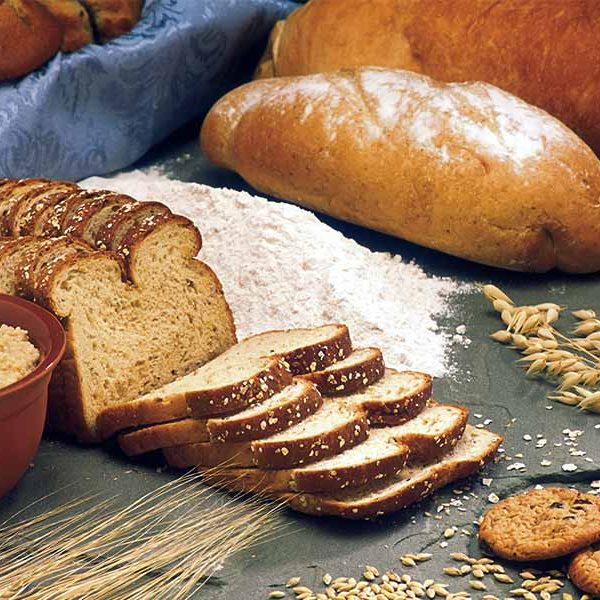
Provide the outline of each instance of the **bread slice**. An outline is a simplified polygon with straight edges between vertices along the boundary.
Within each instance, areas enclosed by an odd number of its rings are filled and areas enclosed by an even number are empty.
[[[118,439],[119,445],[127,455],[136,455],[162,448],[200,442],[246,441],[268,436],[292,426],[318,410],[322,404],[322,397],[310,382],[296,381],[268,399],[243,411],[224,417],[212,419],[185,419],[173,422],[146,427],[121,434]]]
[[[362,390],[383,377],[385,368],[382,352],[377,348],[362,348],[354,351],[346,358],[320,371],[315,371],[301,376],[316,385],[321,394],[328,396],[347,395]]]
[[[77,188],[75,184],[67,182],[55,181],[47,181],[39,184],[20,196],[17,201],[11,204],[5,216],[5,220],[9,234],[15,237],[22,235],[20,229],[20,221],[23,215],[27,213],[30,208],[38,202],[47,194],[52,194],[62,191],[71,191]]]
[[[187,419],[162,423],[124,433],[118,436],[118,442],[120,447],[127,456],[135,456],[169,447],[209,441],[209,436],[206,419]]]
[[[338,454],[344,450],[362,442],[368,437],[368,425],[366,414],[361,409],[343,402],[331,400],[324,403],[318,411],[296,425],[269,437],[250,442],[230,443],[200,443],[163,449],[168,465],[178,468],[185,468],[200,465],[206,467],[225,465],[233,467],[250,467],[254,466],[265,469],[282,469],[315,462],[321,459]]]
[[[254,491],[281,492],[290,491],[325,492],[360,486],[392,476],[408,462],[412,464],[437,460],[450,451],[460,440],[467,424],[468,412],[464,407],[433,404],[413,420],[403,425],[387,428],[371,429],[367,440],[335,456],[299,468],[280,470],[238,469],[225,469],[217,472],[216,477],[222,482],[228,483],[229,488],[238,491]]]
[[[39,254],[52,246],[52,241],[48,239],[32,237],[18,239],[15,244],[4,249],[0,255],[0,279],[3,291],[10,294],[17,295],[24,293],[29,289],[28,281],[31,271]]]
[[[105,250],[109,249],[114,250],[118,247],[123,237],[130,228],[135,228],[136,224],[149,216],[162,216],[167,217],[172,214],[169,208],[164,204],[157,202],[138,202],[131,205],[126,205],[112,215],[97,232],[95,242],[97,248]]]
[[[418,501],[447,484],[474,474],[493,458],[502,441],[502,437],[489,431],[468,426],[463,437],[451,453],[439,461],[429,464],[413,466],[405,469],[390,479],[375,482],[363,487],[345,490],[332,494],[286,493],[276,495],[279,499],[284,500],[294,509],[304,513],[315,515],[333,515],[353,519],[373,518],[394,512]]]
[[[265,493],[302,491],[314,493],[332,492],[346,488],[366,485],[373,481],[391,477],[405,466],[409,455],[409,449],[406,445],[396,442],[380,430],[371,430],[368,438],[361,443],[334,456],[304,466],[289,469],[271,470],[252,468],[229,468],[213,470],[198,469],[209,481],[232,491]]]
[[[37,179],[30,179],[16,180],[12,185],[8,184],[0,191],[0,236],[6,236],[11,235],[10,227],[8,219],[13,206],[18,203],[23,196],[36,189],[46,184],[48,180],[39,178]]]
[[[13,235],[17,236],[34,235],[40,235],[40,227],[37,222],[43,222],[44,217],[51,208],[61,202],[66,196],[71,194],[78,189],[74,183],[69,186],[66,182],[56,182],[62,185],[46,190],[41,190],[35,202],[28,205],[21,213],[13,231]]]
[[[31,251],[25,254],[15,267],[18,295],[31,300],[38,300],[43,297],[42,279],[47,282],[53,270],[61,261],[69,256],[88,253],[92,249],[82,240],[65,236],[56,238],[40,239],[40,244],[33,246]]]
[[[430,375],[424,373],[412,371],[399,371],[386,367],[384,375],[380,380],[370,385],[365,389],[345,397],[346,401],[362,406],[366,410],[371,426],[384,426],[400,424],[413,418],[423,410],[432,393],[432,379]]]
[[[268,437],[273,434],[286,430],[302,421],[319,410],[323,403],[323,398],[311,382],[296,380],[290,385],[268,399],[246,410],[227,417],[207,419],[207,425],[210,441],[219,443],[249,441]]]
[[[90,223],[95,221],[97,214],[104,210],[109,214],[125,203],[132,202],[131,198],[121,194],[110,192],[105,192],[80,203],[72,208],[62,221],[62,232],[66,235],[71,235],[84,238],[88,244],[94,239],[92,235],[85,236],[86,228],[91,227]],[[100,224],[104,222],[102,218],[98,217]]]
[[[347,356],[351,351],[351,343],[348,328],[341,324],[329,324],[318,327],[264,332],[247,338],[227,351],[227,355],[218,360],[234,364],[239,363],[242,376],[257,374],[250,369],[244,370],[243,364],[249,360],[256,361],[258,357],[271,357],[279,360],[294,373],[304,373],[326,367]],[[192,414],[187,404],[189,398],[195,418],[206,418],[219,412],[218,407],[192,400],[198,394],[202,394],[202,380],[198,378],[198,373],[191,373],[165,390],[160,390],[129,403],[110,407],[99,415],[99,426],[105,437],[109,437],[118,431],[182,419]],[[121,245],[126,245],[129,256],[136,243],[137,233],[129,232]],[[278,372],[282,385],[276,389],[272,384],[270,388],[274,393],[290,383],[285,374]],[[229,402],[220,412],[226,413],[245,408],[249,404],[235,407]]]
[[[349,356],[352,351],[352,346],[348,328],[342,324],[328,324],[317,327],[269,331],[246,338],[238,348],[241,353],[265,356],[277,356],[283,360],[293,375],[299,375],[321,370]]]
[[[62,398],[53,396],[48,418],[55,429],[76,435],[82,441],[94,441],[103,437],[97,426],[98,413],[109,407],[123,404],[209,361],[235,343],[233,320],[216,277],[209,267],[193,259],[199,248],[199,233],[186,222],[164,223],[133,247],[127,278],[116,255],[95,251],[87,255],[69,257],[53,272],[41,301],[67,323],[68,351],[58,370],[64,393]]]

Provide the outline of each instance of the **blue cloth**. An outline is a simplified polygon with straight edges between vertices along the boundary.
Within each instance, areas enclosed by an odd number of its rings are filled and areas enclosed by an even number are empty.
[[[285,0],[146,0],[142,20],[132,32],[104,45],[90,45],[72,54],[59,54],[41,69],[19,80],[0,84],[0,177],[28,177],[39,176],[77,180],[93,174],[103,174],[129,165],[178,127],[207,109],[224,91],[234,86],[250,60],[254,60],[273,23],[298,6],[296,2]]]

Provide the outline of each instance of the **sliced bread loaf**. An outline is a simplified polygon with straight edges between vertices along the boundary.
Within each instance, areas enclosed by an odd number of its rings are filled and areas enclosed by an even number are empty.
[[[383,377],[363,390],[354,393],[345,397],[346,401],[360,405],[366,410],[371,426],[395,425],[402,423],[421,413],[432,393],[432,379],[430,375],[424,373],[411,371],[398,371],[387,367]]]
[[[6,236],[11,234],[8,218],[11,212],[12,207],[19,202],[21,198],[29,193],[29,192],[46,184],[48,180],[39,178],[37,179],[27,179],[17,180],[10,184],[5,185],[0,191],[0,236]]]
[[[272,470],[234,468],[217,471],[216,476],[221,482],[229,484],[230,489],[246,491],[291,491],[324,492],[359,486],[392,476],[407,463],[432,462],[452,450],[462,437],[468,418],[468,411],[462,407],[434,404],[413,420],[403,425],[370,430],[367,440],[337,455],[305,466],[292,469]]]
[[[40,300],[60,317],[66,319],[69,349],[59,368],[64,397],[53,397],[48,417],[55,428],[75,435],[82,441],[93,441],[103,437],[97,426],[97,414],[110,406],[121,405],[209,361],[235,343],[233,320],[216,276],[206,265],[191,258],[198,252],[198,234],[186,224],[169,223],[155,229],[133,248],[128,276],[131,282],[126,282],[119,259],[110,253],[94,252],[84,256],[72,256],[63,261],[52,273]]]
[[[55,182],[62,184],[49,189],[40,190],[39,194],[35,202],[29,203],[24,201],[18,204],[24,209],[20,213],[14,229],[14,236],[35,235],[40,235],[41,223],[44,222],[44,217],[49,210],[54,206],[60,203],[66,196],[71,194],[79,188],[74,184],[68,184],[65,182]]]
[[[265,469],[282,469],[315,462],[321,459],[338,454],[344,450],[362,442],[368,437],[368,425],[366,416],[362,409],[337,401],[329,400],[319,410],[300,423],[270,437],[249,442],[231,443],[201,443],[163,449],[168,465],[178,468],[185,468],[198,465],[209,467],[223,465],[241,467],[250,467],[254,466]]]
[[[288,502],[291,507],[301,512],[314,515],[333,515],[353,519],[373,518],[394,512],[416,502],[429,495],[434,491],[454,481],[470,476],[479,470],[493,458],[502,441],[502,437],[489,431],[468,426],[463,437],[452,452],[441,460],[430,464],[413,466],[405,469],[392,478],[375,482],[363,487],[341,491],[334,494],[311,494],[307,493],[295,494],[290,493],[278,494],[277,497]]]
[[[333,364],[320,371],[315,371],[302,375],[301,377],[315,384],[317,388],[323,395],[332,396],[347,395],[362,390],[383,377],[385,369],[382,353],[378,348],[364,348],[353,351],[348,357]]]
[[[235,346],[202,373],[194,372],[172,383],[167,390],[161,389],[128,403],[107,408],[99,417],[99,427],[106,438],[119,431],[181,419],[193,414],[196,418],[204,418],[218,414],[218,408],[203,401],[194,401],[195,397],[202,398],[204,381],[202,377],[210,371],[218,379],[220,366],[226,363],[242,377],[238,382],[238,390],[242,389],[242,381],[248,374],[256,376],[256,371],[247,370],[249,360],[256,364],[262,356],[279,360],[294,373],[304,373],[333,364],[337,360],[341,360],[351,352],[350,336],[346,325],[328,324],[319,327],[289,330],[269,331],[246,338]],[[277,387],[274,380],[264,393],[277,392],[290,383],[288,376],[278,370],[281,385]],[[126,244],[129,256],[136,245],[137,234],[131,231],[121,244]],[[229,402],[221,409],[222,414],[242,409],[254,402],[248,402],[243,406],[233,405]],[[244,387],[244,393],[252,394],[252,388]],[[192,410],[188,409],[188,399]]]
[[[247,409],[228,416],[210,419],[184,419],[164,424],[159,424],[124,433],[118,437],[119,445],[127,455],[136,455],[162,448],[193,443],[210,442],[246,441],[267,437],[294,425],[319,409],[323,401],[321,396],[311,383],[302,381],[295,381],[268,399]]]

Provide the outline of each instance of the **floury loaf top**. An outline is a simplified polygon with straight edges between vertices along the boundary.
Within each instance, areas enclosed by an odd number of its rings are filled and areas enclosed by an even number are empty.
[[[255,81],[230,92],[213,107],[204,123],[201,136],[202,149],[213,162],[236,171],[257,189],[311,208],[463,258],[515,270],[543,272],[555,268],[570,272],[593,272],[600,269],[600,162],[588,146],[561,122],[542,111],[493,86],[483,83],[445,84],[412,72],[369,67],[332,73]]]

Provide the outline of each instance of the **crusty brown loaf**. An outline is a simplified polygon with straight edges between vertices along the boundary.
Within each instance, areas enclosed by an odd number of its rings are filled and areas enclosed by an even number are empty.
[[[49,422],[53,428],[75,436],[82,441],[95,441],[103,436],[97,425],[97,416],[104,408],[124,403],[204,364],[236,342],[233,319],[217,278],[208,266],[194,259],[201,245],[200,233],[188,218],[173,215],[162,205],[142,203],[117,195],[117,199],[144,208],[159,209],[169,217],[139,233],[136,219],[122,224],[117,233],[122,254],[95,251],[79,237],[21,237],[0,246],[0,291],[32,298],[53,311],[64,322],[67,333],[67,351],[57,370],[49,403]],[[11,232],[21,232],[25,222],[34,229],[55,236],[79,223],[82,236],[94,217],[108,205],[97,200],[113,198],[113,193],[68,191],[57,194],[56,187],[34,180],[4,182],[0,187],[0,219]],[[34,190],[40,193],[33,204],[29,193]],[[87,202],[96,210],[81,210]],[[52,201],[43,202],[46,193]]]
[[[464,81],[481,80],[494,84],[555,115],[578,133],[596,152],[600,151],[600,4],[595,0],[570,0],[566,2],[543,0],[472,0],[459,2],[451,0],[356,0],[347,3],[336,0],[312,0],[274,28],[268,50],[257,72],[262,77],[297,75],[368,65],[405,69],[425,74],[443,81]]]
[[[61,51],[66,52],[71,52],[93,42],[94,38],[89,15],[87,11],[81,3],[77,0],[36,0],[41,4],[52,14],[61,26],[63,33]]]
[[[211,109],[203,125],[201,136],[202,148],[211,161],[236,171],[257,189],[352,222],[478,262],[518,270],[543,272],[555,267],[570,272],[591,272],[600,270],[600,162],[592,151],[570,130],[553,117],[486,83],[442,84],[424,76],[405,71],[365,68],[334,73],[255,81],[230,92]]]

